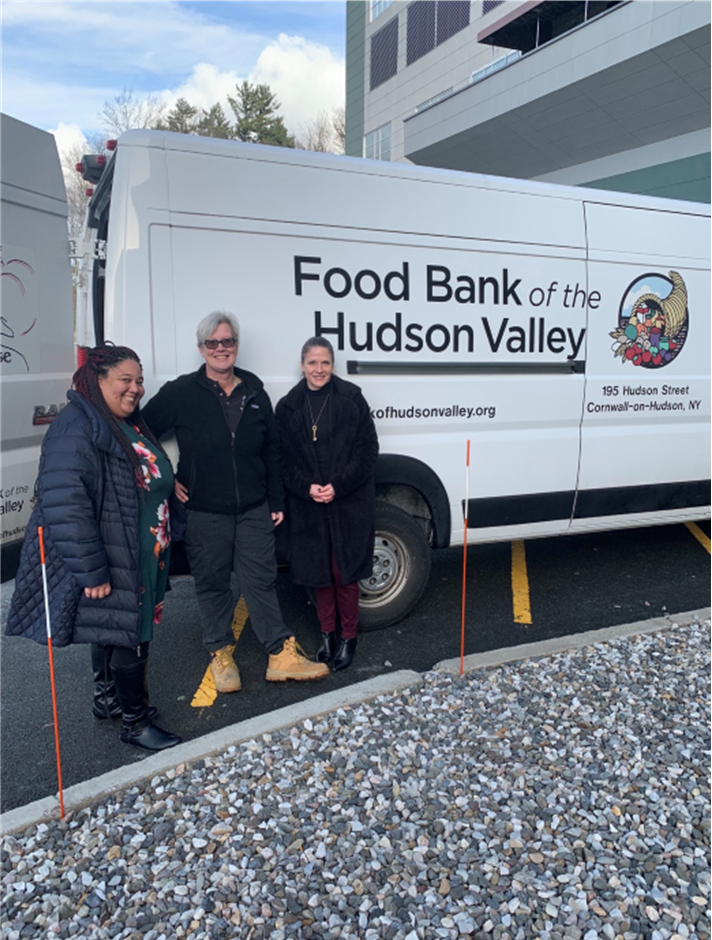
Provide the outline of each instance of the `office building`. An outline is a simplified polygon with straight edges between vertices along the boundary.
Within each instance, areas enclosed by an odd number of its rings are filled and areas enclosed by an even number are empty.
[[[546,0],[348,0],[347,5],[347,55],[346,146],[347,154],[461,170],[710,202],[710,4],[707,0],[622,0],[577,2]]]

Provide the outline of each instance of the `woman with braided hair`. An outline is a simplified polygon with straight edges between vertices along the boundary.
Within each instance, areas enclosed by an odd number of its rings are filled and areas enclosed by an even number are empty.
[[[174,483],[170,461],[143,419],[138,405],[144,393],[141,362],[130,348],[106,344],[87,351],[86,360],[73,377],[74,390],[68,392],[68,403],[48,429],[43,443],[36,489],[36,505],[25,536],[7,629],[8,635],[24,635],[46,644],[37,528],[43,525],[54,645],[91,643],[95,687],[93,713],[98,718],[122,717],[121,741],[149,750],[160,750],[178,744],[180,739],[151,723],[157,711],[149,707],[146,680],[148,649],[154,626],[160,623],[167,581],[170,550],[170,499]]]

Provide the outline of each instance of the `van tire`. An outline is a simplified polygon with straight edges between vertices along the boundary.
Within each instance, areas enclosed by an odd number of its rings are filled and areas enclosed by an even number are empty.
[[[382,500],[377,500],[375,521],[374,568],[372,577],[359,582],[359,627],[366,630],[383,628],[397,623],[407,616],[420,599],[426,587],[430,572],[431,554],[427,540],[419,524],[405,511]]]

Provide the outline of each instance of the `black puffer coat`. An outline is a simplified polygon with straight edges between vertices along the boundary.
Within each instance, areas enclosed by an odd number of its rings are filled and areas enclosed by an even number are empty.
[[[13,636],[22,635],[46,644],[45,619],[37,526],[43,525],[50,603],[53,646],[94,642],[131,648],[139,644],[140,621],[139,524],[139,493],[130,463],[103,417],[83,396],[70,390],[69,401],[48,430],[43,443],[37,486],[37,503],[30,520],[23,545],[6,633]],[[84,588],[97,586],[110,581],[112,591],[105,599],[93,600],[84,596]]]
[[[317,503],[309,497],[310,486],[319,480],[320,474],[305,415],[306,380],[302,380],[277,404],[276,413],[281,442],[282,474],[287,496],[287,519],[289,527],[290,571],[295,583],[313,587],[328,587],[331,583],[331,562],[329,548],[331,542],[344,585],[367,577],[372,573],[375,515],[375,487],[373,473],[378,451],[378,439],[369,408],[358,386],[332,375],[330,382],[330,431],[327,480],[334,488],[336,498],[329,504]]]

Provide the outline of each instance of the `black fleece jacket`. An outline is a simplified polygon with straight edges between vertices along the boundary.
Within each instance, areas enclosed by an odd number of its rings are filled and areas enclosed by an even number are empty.
[[[209,385],[204,365],[197,372],[185,375],[165,384],[142,410],[146,422],[159,437],[173,432],[176,436],[180,454],[176,478],[187,488],[189,497],[187,508],[196,511],[227,514],[244,512],[267,501],[271,512],[284,511],[284,495],[280,475],[278,434],[270,400],[260,379],[252,373],[235,368],[235,375],[244,383],[246,394],[244,410],[235,434],[231,434],[220,400]]]

